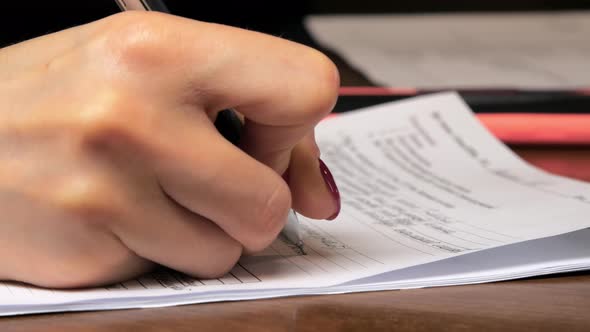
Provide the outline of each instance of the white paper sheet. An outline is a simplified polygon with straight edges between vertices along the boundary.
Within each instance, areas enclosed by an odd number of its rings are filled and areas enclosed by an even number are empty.
[[[510,88],[545,89],[590,87],[590,44],[587,39],[590,34],[590,12],[577,12],[477,14],[384,15],[351,15],[309,16],[305,23],[312,36],[322,45],[336,52],[376,84],[388,86],[438,89],[445,88]]]
[[[0,315],[9,315],[56,311],[101,310],[140,307],[150,307],[232,300],[242,300],[285,296],[424,287],[493,281],[547,273],[584,269],[590,266],[590,250],[559,250],[558,256],[541,250],[533,254],[513,244],[518,243],[526,247],[531,239],[545,239],[551,248],[551,236],[582,230],[590,226],[590,185],[549,174],[529,166],[489,134],[455,93],[443,93],[369,108],[325,120],[318,127],[316,136],[322,151],[322,158],[330,168],[339,186],[343,200],[342,213],[336,221],[315,221],[301,217],[302,229],[307,255],[301,255],[298,250],[280,238],[262,253],[241,259],[240,263],[225,277],[213,280],[199,280],[171,271],[163,270],[141,278],[104,288],[69,291],[42,289],[9,283],[0,283]],[[485,254],[489,250],[504,250],[488,264],[457,263]],[[577,238],[572,248],[579,248],[581,238]]]

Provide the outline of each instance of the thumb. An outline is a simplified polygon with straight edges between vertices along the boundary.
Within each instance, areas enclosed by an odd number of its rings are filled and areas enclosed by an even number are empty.
[[[286,179],[291,189],[293,206],[296,211],[309,218],[333,220],[337,217],[340,211],[340,194],[336,182],[331,173],[328,167],[320,158],[320,152],[315,141],[313,133],[306,136],[293,150],[290,164]]]

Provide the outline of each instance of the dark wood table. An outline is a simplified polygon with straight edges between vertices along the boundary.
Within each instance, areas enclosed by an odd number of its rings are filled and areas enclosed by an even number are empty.
[[[225,330],[242,331],[343,331],[391,330],[400,331],[466,330],[487,331],[590,331],[590,273],[577,273],[555,276],[477,285],[328,296],[316,296],[240,302],[205,304],[156,309],[150,309],[39,315],[0,319],[0,332],[23,331],[58,332],[81,331],[217,331]],[[551,172],[590,181],[590,147],[512,147],[515,151],[530,162]]]

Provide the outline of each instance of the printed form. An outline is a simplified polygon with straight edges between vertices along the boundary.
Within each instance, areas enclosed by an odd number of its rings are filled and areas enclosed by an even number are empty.
[[[330,167],[341,192],[343,212],[335,221],[318,221],[300,217],[306,254],[281,237],[263,252],[242,258],[230,273],[220,279],[200,280],[170,270],[162,269],[137,279],[101,288],[78,290],[43,289],[9,282],[0,283],[0,316],[59,311],[104,310],[290,296],[423,287],[484,282],[550,273],[586,269],[590,267],[590,213],[590,184],[552,175],[528,165],[488,133],[456,93],[440,93],[367,108],[329,118],[319,124],[316,135],[323,159]]]

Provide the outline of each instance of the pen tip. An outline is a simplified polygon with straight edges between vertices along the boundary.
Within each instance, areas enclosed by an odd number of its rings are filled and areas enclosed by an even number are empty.
[[[306,251],[305,251],[303,242],[301,241],[299,241],[296,245],[296,246],[299,250],[302,255],[307,255]]]

